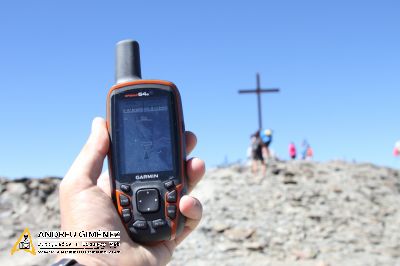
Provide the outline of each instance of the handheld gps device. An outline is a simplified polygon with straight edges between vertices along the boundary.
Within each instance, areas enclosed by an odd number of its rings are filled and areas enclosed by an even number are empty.
[[[132,239],[137,242],[146,243],[173,239],[183,231],[185,218],[179,211],[179,201],[186,192],[185,145],[184,125],[180,95],[176,86],[171,82],[159,80],[147,80],[141,79],[141,72],[139,46],[136,41],[126,40],[116,43],[116,84],[110,89],[107,99],[107,123],[111,144],[108,161],[113,200],[124,225]]]

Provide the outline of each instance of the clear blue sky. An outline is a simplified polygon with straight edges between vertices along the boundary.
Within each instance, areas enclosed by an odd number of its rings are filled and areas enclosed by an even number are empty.
[[[93,116],[104,116],[107,91],[114,81],[114,44],[121,39],[132,38],[140,41],[143,77],[171,80],[180,88],[187,128],[197,133],[199,141],[195,155],[204,158],[209,166],[218,165],[227,155],[229,161],[244,158],[250,135],[257,127],[256,98],[252,95],[237,95],[237,89],[255,88],[255,73],[260,71],[262,87],[281,87],[281,94],[263,96],[264,125],[275,130],[272,148],[283,158],[287,158],[287,146],[291,140],[298,145],[305,136],[314,148],[316,159],[323,161],[336,158],[352,159],[399,167],[400,161],[393,159],[392,152],[394,142],[400,138],[399,108],[400,92],[400,5],[398,1],[124,1],[1,1],[0,8],[0,74],[1,80],[0,111],[1,127],[0,150],[0,177],[63,175],[86,140]]]

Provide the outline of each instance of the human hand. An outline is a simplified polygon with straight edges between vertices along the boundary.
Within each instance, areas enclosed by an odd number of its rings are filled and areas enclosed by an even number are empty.
[[[147,246],[136,243],[130,239],[126,230],[112,201],[108,172],[101,174],[104,160],[109,148],[109,138],[104,118],[94,118],[92,125],[92,130],[87,142],[62,181],[60,187],[61,230],[66,231],[95,231],[100,230],[121,232],[119,254],[72,254],[65,257],[77,259],[79,264],[90,265],[164,265],[169,262],[175,249],[197,226],[202,216],[202,206],[198,199],[187,195],[182,197],[179,204],[179,209],[186,218],[185,227],[182,234],[174,240],[162,242],[151,246]],[[187,161],[188,189],[189,194],[205,173],[205,163],[200,159],[194,158]],[[186,149],[187,155],[193,150],[197,142],[196,137],[192,132],[186,132]]]

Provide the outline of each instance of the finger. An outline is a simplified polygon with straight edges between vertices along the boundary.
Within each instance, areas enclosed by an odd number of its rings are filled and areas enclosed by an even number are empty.
[[[106,126],[106,122],[101,118],[95,118],[92,123],[92,128],[91,133],[86,143],[64,178],[66,182],[72,183],[79,190],[85,189],[90,187],[96,185],[102,169],[104,159],[109,149],[109,138]]]
[[[188,131],[185,132],[186,144],[186,153],[187,155],[191,153],[195,147],[197,143],[197,139],[196,135],[192,132]]]
[[[188,195],[184,195],[181,199],[179,203],[179,208],[181,212],[184,216],[190,220],[200,221],[200,220],[202,216],[202,205],[198,199],[194,197]],[[187,222],[186,224],[185,222],[185,226],[188,226]],[[194,226],[190,228],[194,229]]]
[[[202,216],[203,208],[202,210],[202,205],[199,200],[193,197],[187,195],[181,198],[179,206],[181,212],[186,218],[186,220],[184,230],[176,239],[175,241],[177,245],[181,242],[196,228],[200,221]]]
[[[97,181],[97,186],[106,194],[110,197],[111,197],[111,191],[109,175],[108,171],[104,171],[100,176]]]
[[[205,169],[206,170],[204,161],[200,159],[195,157],[196,158],[189,159],[186,164],[187,171],[188,177],[188,193],[190,193],[198,182],[199,182],[205,173]]]

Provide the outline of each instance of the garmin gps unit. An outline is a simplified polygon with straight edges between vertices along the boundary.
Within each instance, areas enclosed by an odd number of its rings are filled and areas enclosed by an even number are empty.
[[[148,243],[174,239],[183,230],[185,218],[179,211],[179,201],[186,192],[185,145],[185,134],[180,95],[176,86],[171,82],[160,80],[149,80],[141,79],[141,72],[139,46],[136,41],[125,40],[118,43],[116,49],[116,83],[110,90],[107,97],[107,125],[111,143],[108,157],[110,180],[113,200],[120,217],[132,240],[142,243]]]

